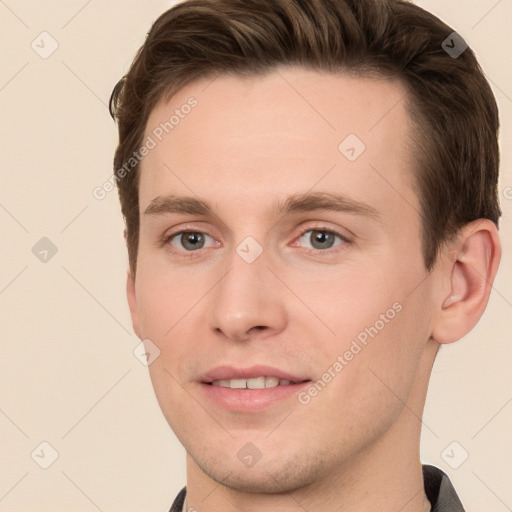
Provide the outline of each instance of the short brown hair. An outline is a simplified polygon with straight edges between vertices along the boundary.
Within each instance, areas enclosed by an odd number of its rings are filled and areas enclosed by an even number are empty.
[[[135,274],[139,234],[138,186],[140,166],[136,160],[127,172],[126,164],[142,144],[148,117],[158,101],[173,94],[193,80],[223,73],[256,76],[271,72],[277,65],[296,65],[316,71],[369,73],[398,78],[408,90],[407,107],[415,128],[412,135],[418,168],[414,175],[421,208],[423,256],[427,270],[433,268],[440,245],[465,224],[479,218],[487,218],[497,224],[500,214],[497,186],[499,166],[498,132],[499,122],[496,101],[472,50],[468,47],[456,58],[443,49],[443,41],[449,41],[448,47],[454,47],[453,30],[432,14],[405,0],[186,0],[165,12],[154,23],[128,72],[115,86],[110,101],[110,113],[118,122],[119,142],[114,159],[114,172],[126,225],[126,237],[131,271]]]

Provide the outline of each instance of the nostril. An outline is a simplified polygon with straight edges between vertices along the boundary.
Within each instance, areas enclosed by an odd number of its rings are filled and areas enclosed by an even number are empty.
[[[259,325],[252,327],[249,331],[249,332],[253,330],[263,331],[268,329],[268,326],[260,325]]]

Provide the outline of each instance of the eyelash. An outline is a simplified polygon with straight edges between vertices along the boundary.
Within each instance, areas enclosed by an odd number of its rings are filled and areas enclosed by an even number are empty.
[[[302,238],[306,233],[315,231],[335,235],[343,242],[330,248],[322,250],[323,249],[303,248],[309,253],[317,254],[322,253],[333,253],[337,247],[352,243],[347,237],[338,231],[321,226],[313,226],[301,231],[299,235],[294,238],[294,242]],[[163,236],[160,242],[160,246],[170,246],[173,239],[185,233],[194,234],[200,234],[205,235],[213,239],[214,238],[204,232],[192,229],[185,229]],[[184,256],[192,258],[200,255],[200,249],[192,251],[181,250],[173,248],[172,251]]]

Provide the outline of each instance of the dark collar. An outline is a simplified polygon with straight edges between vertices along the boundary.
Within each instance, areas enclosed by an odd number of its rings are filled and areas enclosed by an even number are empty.
[[[464,512],[463,506],[457,495],[453,486],[447,475],[439,469],[430,465],[422,465],[423,473],[425,492],[431,504],[431,512]]]
[[[184,487],[178,494],[173,503],[169,512],[182,512],[186,494],[186,487]]]
[[[432,506],[431,512],[464,512],[464,509],[447,475],[439,469],[430,465],[422,465],[423,473],[425,492]],[[184,487],[177,496],[169,512],[182,512],[186,494],[186,487]]]

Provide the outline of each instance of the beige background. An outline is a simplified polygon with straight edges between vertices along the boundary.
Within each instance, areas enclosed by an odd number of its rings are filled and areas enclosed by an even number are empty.
[[[115,190],[100,202],[93,197],[92,190],[109,178],[117,131],[105,108],[113,85],[127,69],[152,21],[170,5],[161,0],[134,2],[99,0],[50,1],[0,0],[0,34],[3,51],[0,81],[2,173],[0,195],[0,221],[2,228],[2,263],[0,267],[0,305],[2,313],[2,348],[0,360],[0,510],[7,512],[54,511],[95,512],[166,511],[185,480],[184,452],[161,415],[145,368],[132,353],[138,342],[131,328],[124,292],[127,261],[122,238],[122,224]],[[501,110],[502,177],[500,191],[504,213],[501,228],[505,254],[487,312],[477,328],[459,343],[443,348],[435,366],[424,419],[421,459],[448,471],[468,511],[504,512],[512,509],[512,391],[510,331],[512,312],[512,278],[510,259],[512,244],[512,104],[511,37],[512,0],[425,0],[420,3],[455,27],[475,50],[491,82]],[[31,249],[42,237],[48,237],[59,251],[42,263]],[[59,455],[47,470],[39,466],[51,462],[52,449],[40,442],[47,441]],[[46,60],[39,56],[56,43],[60,46]],[[462,460],[466,450],[470,456],[456,470],[450,466]]]

